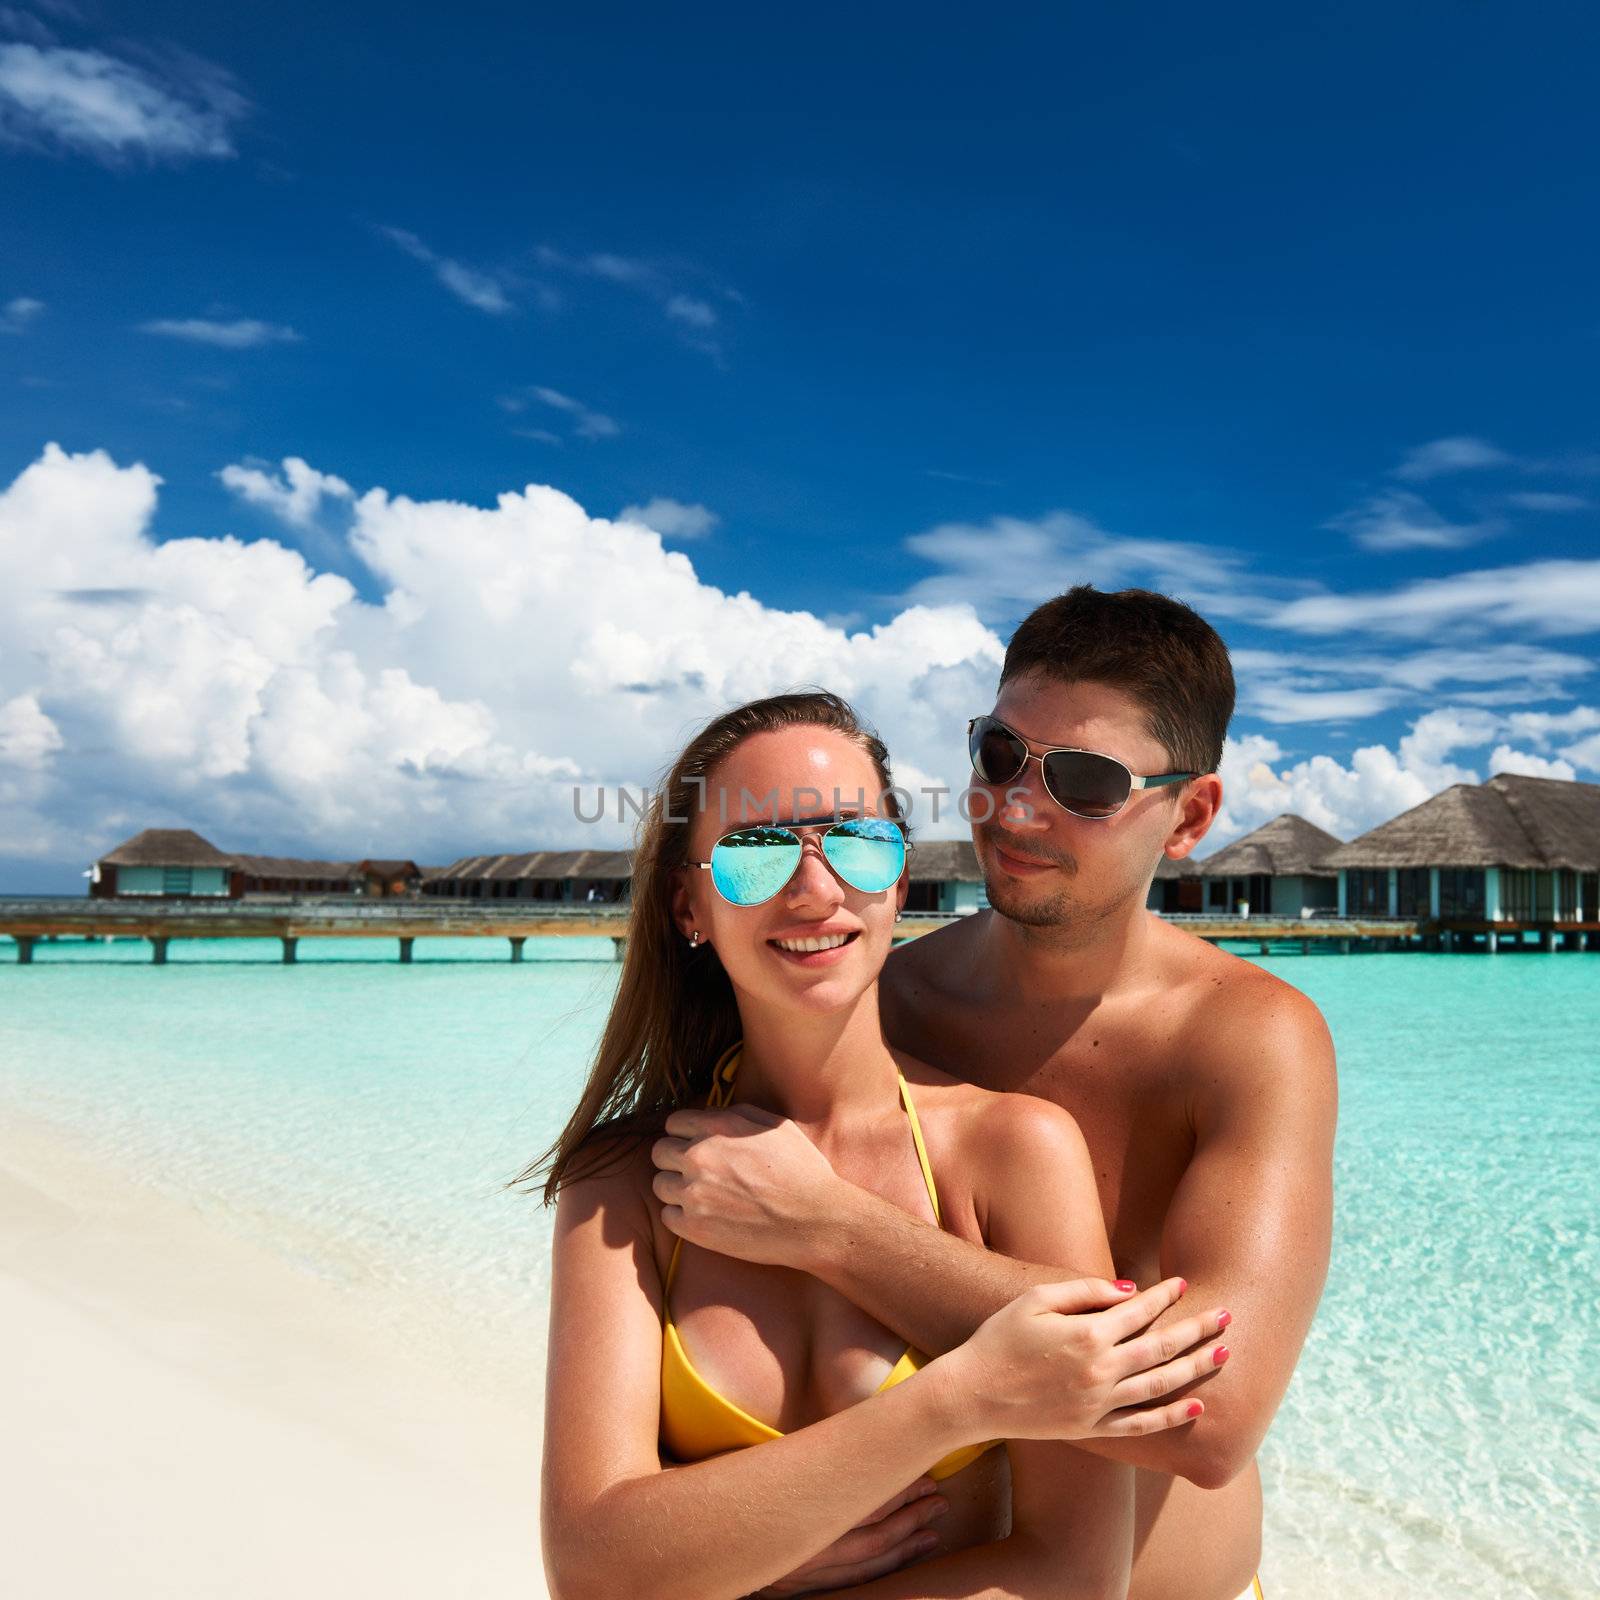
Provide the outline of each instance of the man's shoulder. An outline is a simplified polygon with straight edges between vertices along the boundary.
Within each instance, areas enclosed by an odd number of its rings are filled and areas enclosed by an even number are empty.
[[[1253,1077],[1262,1070],[1319,1072],[1332,1065],[1332,1045],[1327,1024],[1316,1004],[1300,989],[1257,964],[1209,944],[1180,929],[1170,929],[1173,936],[1163,951],[1163,978],[1181,1001],[1181,1032],[1186,1060],[1206,1076]]]
[[[984,920],[993,914],[985,909],[962,916],[930,932],[916,936],[894,947],[882,972],[881,985],[897,994],[909,997],[918,993],[940,992],[950,987],[957,975],[969,967],[972,951]]]

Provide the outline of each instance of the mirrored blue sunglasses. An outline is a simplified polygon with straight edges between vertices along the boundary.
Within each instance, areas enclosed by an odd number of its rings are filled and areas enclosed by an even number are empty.
[[[792,828],[778,825],[754,825],[732,831],[715,842],[708,862],[686,862],[688,867],[711,871],[714,888],[730,903],[746,907],[764,903],[782,890],[798,870],[803,854],[802,838]],[[855,817],[835,821],[820,833],[820,848],[831,869],[844,883],[865,893],[879,893],[895,885],[905,867],[907,846],[901,826],[891,818]]]

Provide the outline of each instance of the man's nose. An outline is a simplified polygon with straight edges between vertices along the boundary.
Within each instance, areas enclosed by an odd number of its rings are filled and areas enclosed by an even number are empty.
[[[1004,827],[1019,832],[1038,832],[1048,828],[1050,799],[1043,787],[1041,764],[1029,758],[1021,770],[1008,784],[994,788],[996,806],[995,819]]]

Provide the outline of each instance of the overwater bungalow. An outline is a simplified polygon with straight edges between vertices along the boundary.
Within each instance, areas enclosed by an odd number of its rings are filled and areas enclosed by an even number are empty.
[[[391,897],[414,893],[423,871],[411,861],[369,859],[358,862],[287,858],[225,852],[189,829],[145,829],[99,859],[91,870],[90,895],[95,898],[242,899],[260,896],[355,895]]]
[[[905,908],[906,912],[966,913],[988,906],[985,887],[975,850],[970,840],[932,840],[914,843],[909,855],[910,883]]]
[[[421,886],[424,896],[477,901],[527,901],[605,903],[627,900],[631,878],[631,857],[628,851],[598,850],[547,850],[510,854],[474,855],[460,858],[450,865],[425,871]]]
[[[1341,842],[1337,837],[1294,813],[1285,813],[1198,862],[1198,873],[1205,886],[1206,910],[1225,912],[1247,910],[1249,914],[1299,918],[1334,912],[1338,906],[1338,874],[1320,864]]]
[[[1200,864],[1188,857],[1176,861],[1163,857],[1156,869],[1147,900],[1148,909],[1166,914],[1198,914],[1204,910],[1204,890],[1200,875]]]
[[[1500,932],[1534,931],[1549,945],[1558,931],[1580,936],[1600,925],[1600,785],[1499,773],[1483,785],[1457,784],[1323,857],[1320,865],[1338,874],[1338,913],[1432,921],[1468,934],[1483,933],[1493,947]]]

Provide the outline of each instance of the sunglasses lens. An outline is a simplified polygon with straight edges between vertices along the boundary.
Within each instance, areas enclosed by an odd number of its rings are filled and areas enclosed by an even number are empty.
[[[784,828],[754,827],[730,833],[716,843],[711,854],[713,883],[721,895],[733,904],[748,906],[759,904],[775,895],[793,875],[801,859],[802,847],[798,837]]]
[[[865,817],[842,821],[823,834],[821,844],[825,856],[841,878],[862,892],[875,893],[884,891],[897,882],[904,868],[906,852],[904,837],[899,827],[889,819]]]
[[[992,784],[1006,784],[1020,772],[1026,760],[1027,748],[1020,740],[1002,725],[987,717],[979,717],[973,724],[969,733],[969,753],[974,771],[982,781]]]
[[[1045,785],[1052,797],[1067,810],[1087,818],[1106,818],[1120,810],[1131,793],[1130,773],[1113,759],[1090,752],[1058,752],[1045,756],[1043,764]]]

